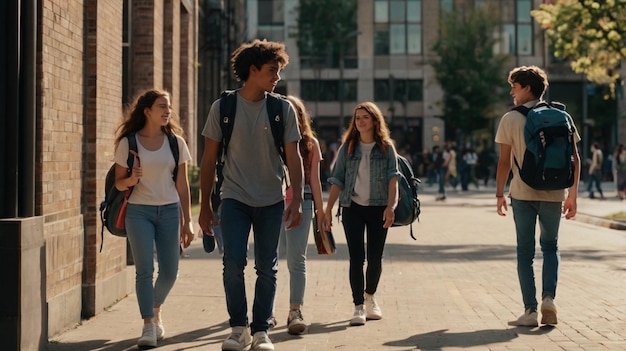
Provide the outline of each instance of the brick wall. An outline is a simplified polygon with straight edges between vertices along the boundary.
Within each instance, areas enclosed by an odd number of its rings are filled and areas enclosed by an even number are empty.
[[[82,189],[83,119],[84,78],[83,73],[83,1],[64,2],[43,0],[41,12],[42,40],[40,44],[41,59],[39,92],[40,96],[39,116],[41,121],[38,136],[41,149],[38,161],[41,172],[39,202],[45,225],[47,301],[53,302],[48,311],[50,317],[49,330],[52,334],[80,316],[81,305],[76,306],[75,301],[80,302],[80,288],[82,281],[83,257]]]
[[[123,82],[122,45],[123,0],[97,1],[76,1],[42,0],[39,13],[40,32],[38,72],[36,211],[44,220],[46,287],[46,301],[48,305],[48,335],[52,336],[80,322],[81,318],[96,314],[134,289],[134,270],[126,265],[126,240],[117,238],[105,231],[104,248],[100,253],[100,221],[98,207],[104,196],[104,180],[113,158],[115,131],[122,119],[122,86]],[[195,21],[197,14],[197,2],[174,0],[160,1],[138,1],[131,1],[131,95],[148,88],[165,88],[171,91],[184,119],[183,124],[189,136],[188,126],[195,125],[195,79]],[[185,11],[185,20],[181,22],[181,10],[191,2],[196,6]],[[193,151],[195,138],[188,138]]]

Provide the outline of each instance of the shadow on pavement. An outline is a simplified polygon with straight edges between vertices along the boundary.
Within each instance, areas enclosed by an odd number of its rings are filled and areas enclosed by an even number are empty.
[[[383,345],[387,346],[408,347],[420,349],[435,350],[442,350],[443,348],[454,347],[464,348],[476,346],[507,342],[518,337],[516,330],[499,330],[493,329],[464,332],[448,333],[446,329],[415,335],[405,339],[384,343]]]
[[[221,334],[225,331],[230,332],[230,327],[227,320],[224,322],[210,326],[175,335],[166,335],[165,339],[157,343],[159,347],[167,345],[183,344],[189,342],[203,341],[202,345],[194,346],[194,348],[200,347],[204,347],[216,344],[221,344],[228,334]],[[114,351],[141,350],[136,346],[137,338],[120,341],[116,341],[113,345],[110,340],[90,340],[74,343],[48,343],[46,351],[83,351],[87,350]],[[189,350],[189,347],[182,347],[178,350]]]

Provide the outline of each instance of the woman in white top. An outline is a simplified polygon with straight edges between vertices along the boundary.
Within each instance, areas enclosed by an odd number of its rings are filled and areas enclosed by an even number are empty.
[[[136,269],[136,292],[141,315],[144,321],[143,331],[138,343],[141,348],[157,346],[157,340],[163,339],[165,333],[160,314],[161,308],[177,277],[181,242],[186,248],[194,238],[191,220],[190,194],[187,173],[187,163],[191,158],[187,145],[181,136],[182,130],[173,117],[169,93],[157,90],[148,90],[139,96],[129,110],[118,130],[115,147],[116,177],[115,186],[121,191],[133,186],[128,206],[125,221],[127,236],[131,247]],[[128,175],[127,159],[129,152],[128,136],[136,138],[138,151],[133,166],[132,172]],[[169,140],[170,136],[175,136],[179,152],[177,169]],[[154,263],[154,248],[156,248],[158,267],[157,278],[153,285]]]

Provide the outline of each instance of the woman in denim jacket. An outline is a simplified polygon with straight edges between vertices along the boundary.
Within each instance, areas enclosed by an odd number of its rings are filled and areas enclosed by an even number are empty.
[[[388,229],[394,221],[394,211],[398,197],[397,181],[398,169],[395,150],[388,127],[379,108],[373,102],[364,102],[356,105],[349,127],[343,136],[329,183],[331,187],[325,213],[324,228],[329,231],[332,224],[332,209],[337,198],[342,209],[342,221],[346,237],[350,258],[349,277],[355,310],[349,325],[364,325],[367,319],[382,319],[382,312],[374,297],[382,271],[382,257]],[[368,261],[365,278],[363,272],[363,268],[366,256]],[[365,250],[365,231],[367,235],[367,257]]]

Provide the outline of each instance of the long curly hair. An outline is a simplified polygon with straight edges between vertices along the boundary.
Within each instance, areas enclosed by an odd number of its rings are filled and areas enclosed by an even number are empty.
[[[134,132],[136,133],[144,127],[146,123],[146,117],[144,111],[147,108],[151,108],[156,100],[161,97],[165,97],[169,98],[170,94],[166,91],[151,89],[143,92],[138,95],[130,106],[125,112],[123,121],[117,129],[115,143],[115,147],[117,147],[121,139]],[[174,134],[183,135],[183,130],[180,126],[178,116],[172,112],[167,125],[162,126],[162,131],[168,135]]]
[[[305,174],[310,174],[310,169],[311,165],[306,162],[314,146],[314,139],[316,138],[316,134],[312,128],[310,115],[302,100],[295,96],[289,95],[285,97],[294,106],[300,131],[302,138],[299,143],[299,150],[302,157]]]
[[[374,139],[378,147],[380,147],[384,152],[386,158],[388,156],[388,147],[394,147],[394,143],[390,135],[390,131],[386,123],[383,115],[381,111],[375,103],[368,101],[359,103],[355,106],[350,124],[342,137],[342,142],[348,146],[347,153],[351,156],[360,139],[360,134],[356,126],[356,111],[363,108],[372,118],[374,122]]]

